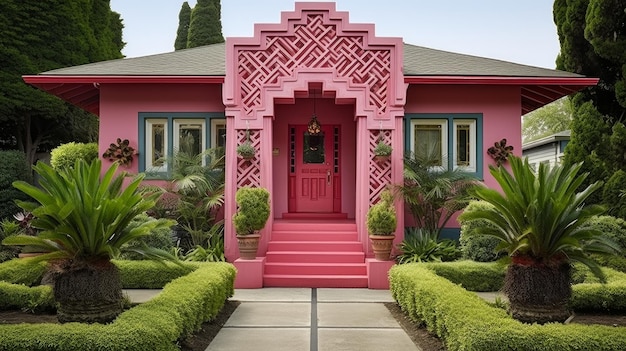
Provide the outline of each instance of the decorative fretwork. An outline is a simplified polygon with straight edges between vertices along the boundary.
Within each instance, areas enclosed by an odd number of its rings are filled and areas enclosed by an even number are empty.
[[[389,161],[380,164],[375,161],[373,151],[380,139],[387,144],[391,144],[391,140],[392,138],[390,130],[372,130],[369,134],[369,167],[370,173],[369,182],[369,197],[370,205],[375,204],[380,199],[380,194],[387,186],[391,184],[391,162]]]
[[[240,188],[246,186],[257,187],[261,187],[260,172],[260,159],[259,154],[261,138],[258,131],[251,130],[248,132],[245,130],[237,130],[237,145],[240,145],[248,140],[257,151],[255,157],[249,160],[237,158],[237,187]]]
[[[297,68],[326,68],[333,69],[339,77],[350,77],[350,84],[365,86],[369,89],[366,103],[375,110],[377,115],[383,116],[389,106],[388,86],[391,78],[392,55],[390,50],[378,50],[364,49],[363,35],[345,36],[338,36],[336,25],[324,23],[324,16],[318,13],[307,14],[306,23],[295,24],[293,35],[284,36],[276,35],[267,35],[263,48],[253,49],[240,49],[237,54],[238,74],[241,84],[241,105],[246,115],[251,116],[254,110],[262,105],[261,88],[269,86],[278,86],[281,78],[292,76]]]

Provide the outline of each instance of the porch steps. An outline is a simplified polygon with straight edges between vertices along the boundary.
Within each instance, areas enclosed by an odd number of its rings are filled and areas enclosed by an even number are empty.
[[[316,218],[289,218],[275,221],[267,251],[263,283],[267,287],[339,287],[348,288],[367,287],[368,282],[365,261],[365,255],[361,244],[358,240],[356,225],[353,221],[337,217],[327,218],[320,217]]]

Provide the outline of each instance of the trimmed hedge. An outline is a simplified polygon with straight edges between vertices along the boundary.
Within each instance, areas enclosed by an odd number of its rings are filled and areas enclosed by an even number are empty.
[[[395,265],[390,272],[390,288],[393,297],[415,323],[425,323],[429,331],[433,332],[443,340],[449,350],[481,351],[522,350],[626,350],[626,328],[619,328],[595,325],[591,326],[575,324],[560,324],[532,325],[524,324],[513,319],[502,309],[492,307],[475,294],[436,274],[424,264]]]
[[[120,269],[122,286],[129,289],[135,288],[152,289],[156,289],[161,288],[171,281],[188,274],[199,266],[185,263],[181,266],[171,263],[146,260],[133,261],[131,260],[113,260],[113,263]]]
[[[22,284],[28,286],[38,285],[46,269],[46,262],[33,262],[33,258],[24,258],[22,259],[14,259],[0,263],[0,281],[16,284]]]
[[[108,350],[144,351],[161,350],[179,350],[176,341],[198,330],[203,322],[214,318],[220,310],[227,298],[233,295],[236,270],[230,263],[201,263],[196,270],[169,283],[164,287],[162,292],[151,300],[122,313],[114,322],[107,325],[70,323],[60,325],[50,324],[0,325],[0,350]]]
[[[56,303],[54,299],[52,288],[49,286],[45,285],[33,287],[28,287],[24,285],[13,284],[2,281],[0,281],[0,310],[17,309],[25,309],[31,311],[35,311],[54,310],[56,307]]]
[[[425,263],[425,266],[432,270],[438,275],[443,277],[457,284],[470,291],[483,292],[495,291],[500,290],[503,284],[506,267],[501,264],[477,262],[468,260],[462,261],[448,262],[444,264],[440,263]]]
[[[174,279],[181,277],[188,274],[200,266],[195,263],[185,263],[181,266],[172,263],[168,263],[146,260],[141,261],[119,260],[111,261],[120,269],[121,279],[123,288],[133,289],[132,288],[156,289],[161,288]],[[34,263],[29,257],[24,259],[15,259],[0,263],[0,281],[31,286],[39,284],[46,270],[46,262],[40,262]]]

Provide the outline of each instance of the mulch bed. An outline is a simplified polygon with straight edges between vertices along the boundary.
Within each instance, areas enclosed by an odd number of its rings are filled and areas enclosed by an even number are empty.
[[[223,326],[240,303],[236,301],[227,300],[223,308],[213,321],[202,324],[198,332],[186,339],[179,342],[182,351],[204,351]],[[446,350],[442,342],[439,338],[427,331],[425,327],[413,323],[400,308],[395,302],[385,303],[386,307],[398,322],[418,348],[424,351],[439,351]],[[25,312],[18,310],[11,310],[9,311],[0,311],[0,324],[33,323],[58,323],[55,314],[36,314]],[[626,315],[618,315],[583,313],[578,313],[570,323],[593,324],[599,324],[620,327],[626,327]]]

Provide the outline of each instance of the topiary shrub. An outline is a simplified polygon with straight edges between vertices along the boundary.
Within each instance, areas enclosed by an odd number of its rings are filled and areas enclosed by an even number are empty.
[[[492,226],[488,221],[480,219],[474,220],[467,220],[461,215],[458,220],[461,225],[460,245],[463,258],[479,262],[489,262],[494,261],[503,256],[505,253],[497,253],[496,248],[500,241],[496,238],[480,234],[481,228]],[[469,213],[473,211],[486,209],[494,206],[484,201],[471,201],[464,210],[464,213]]]
[[[607,214],[615,217],[626,218],[626,198],[623,194],[626,184],[626,172],[622,170],[618,170],[607,180],[603,188],[602,197],[602,202],[607,205]]]
[[[71,142],[69,143],[63,144],[55,148],[51,152],[51,156],[50,165],[56,170],[74,166],[76,159],[82,159],[89,163],[98,157],[98,143],[79,143]]]
[[[12,215],[22,210],[16,205],[14,200],[28,200],[29,197],[17,189],[13,188],[12,183],[17,180],[21,180],[29,182],[32,180],[31,172],[28,167],[24,153],[14,150],[0,151],[0,219],[7,218],[12,218]]]
[[[170,228],[162,227],[158,227],[154,229],[147,235],[136,238],[130,241],[122,247],[122,251],[121,258],[131,260],[140,260],[145,259],[145,256],[133,251],[135,249],[139,249],[144,246],[170,251],[173,247],[172,231]],[[170,220],[164,219],[156,219],[145,214],[140,214],[131,221],[125,230],[129,231],[139,226],[144,223],[155,221],[167,222]]]

